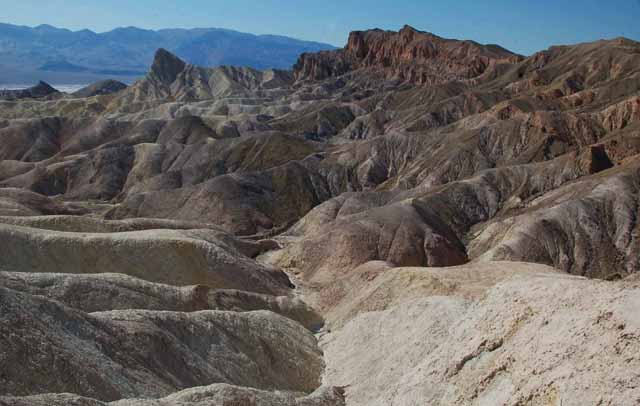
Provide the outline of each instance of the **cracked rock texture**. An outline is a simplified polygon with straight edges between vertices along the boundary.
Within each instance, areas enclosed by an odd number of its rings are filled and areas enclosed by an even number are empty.
[[[521,276],[498,284],[474,302],[458,296],[434,296],[408,300],[382,311],[365,313],[354,318],[342,329],[323,337],[327,367],[324,383],[347,385],[347,405],[383,404],[388,405],[582,405],[586,404],[633,405],[640,401],[639,373],[640,369],[639,348],[640,320],[636,311],[640,297],[637,287],[627,287],[623,284],[600,282],[574,277],[553,274]]]

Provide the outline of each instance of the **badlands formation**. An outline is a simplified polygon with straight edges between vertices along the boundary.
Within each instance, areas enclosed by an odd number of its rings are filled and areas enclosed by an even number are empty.
[[[261,71],[239,67],[204,68],[188,64],[160,49],[147,76],[130,87],[106,81],[69,96],[45,88],[4,94],[0,103],[0,405],[154,405],[309,405],[398,405],[628,406],[640,404],[640,247],[638,215],[640,200],[640,43],[622,38],[554,48],[524,58],[496,45],[446,39],[405,26],[399,33],[377,30],[352,33],[344,49],[302,55],[292,71]]]

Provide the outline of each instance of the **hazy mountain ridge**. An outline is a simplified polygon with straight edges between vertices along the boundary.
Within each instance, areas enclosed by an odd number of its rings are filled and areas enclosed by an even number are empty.
[[[290,69],[300,53],[334,49],[332,45],[273,35],[255,35],[217,28],[175,29],[147,30],[134,27],[117,28],[108,32],[98,33],[88,30],[73,31],[42,24],[34,28],[0,23],[0,67],[2,71],[0,83],[29,83],[41,80],[57,83],[61,81],[84,83],[102,78],[114,78],[128,81],[144,75],[152,61],[156,49],[165,48],[191,63],[204,66],[237,65],[263,69],[273,68]]]

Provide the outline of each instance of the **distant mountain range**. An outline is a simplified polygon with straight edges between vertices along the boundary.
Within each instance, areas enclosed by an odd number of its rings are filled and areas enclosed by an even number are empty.
[[[202,66],[236,65],[264,69],[271,68],[290,69],[301,53],[335,49],[332,45],[273,35],[256,35],[217,28],[147,30],[134,27],[119,28],[103,33],[96,33],[89,30],[73,31],[46,25],[30,27],[0,23],[0,84],[19,83],[36,83],[39,79],[52,83],[86,83],[108,78],[130,82],[143,75],[148,69],[157,48],[165,48],[190,63]]]

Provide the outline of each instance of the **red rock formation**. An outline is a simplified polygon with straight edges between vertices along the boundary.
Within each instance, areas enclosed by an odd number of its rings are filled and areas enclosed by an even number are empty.
[[[606,109],[600,114],[603,126],[603,127],[609,131],[619,130],[624,128],[630,124],[636,122],[640,122],[640,97],[633,97],[611,106]]]
[[[517,62],[521,57],[498,46],[492,45],[483,45],[470,41],[448,40],[426,32],[419,31],[409,26],[405,26],[399,32],[385,31],[377,29],[366,31],[355,31],[350,34],[348,42],[344,49],[314,54],[303,54],[294,68],[295,76],[298,80],[312,79],[319,80],[341,75],[349,71],[364,68],[382,71],[385,77],[418,84],[435,84],[458,80],[474,79],[484,73],[490,66],[503,62]]]

